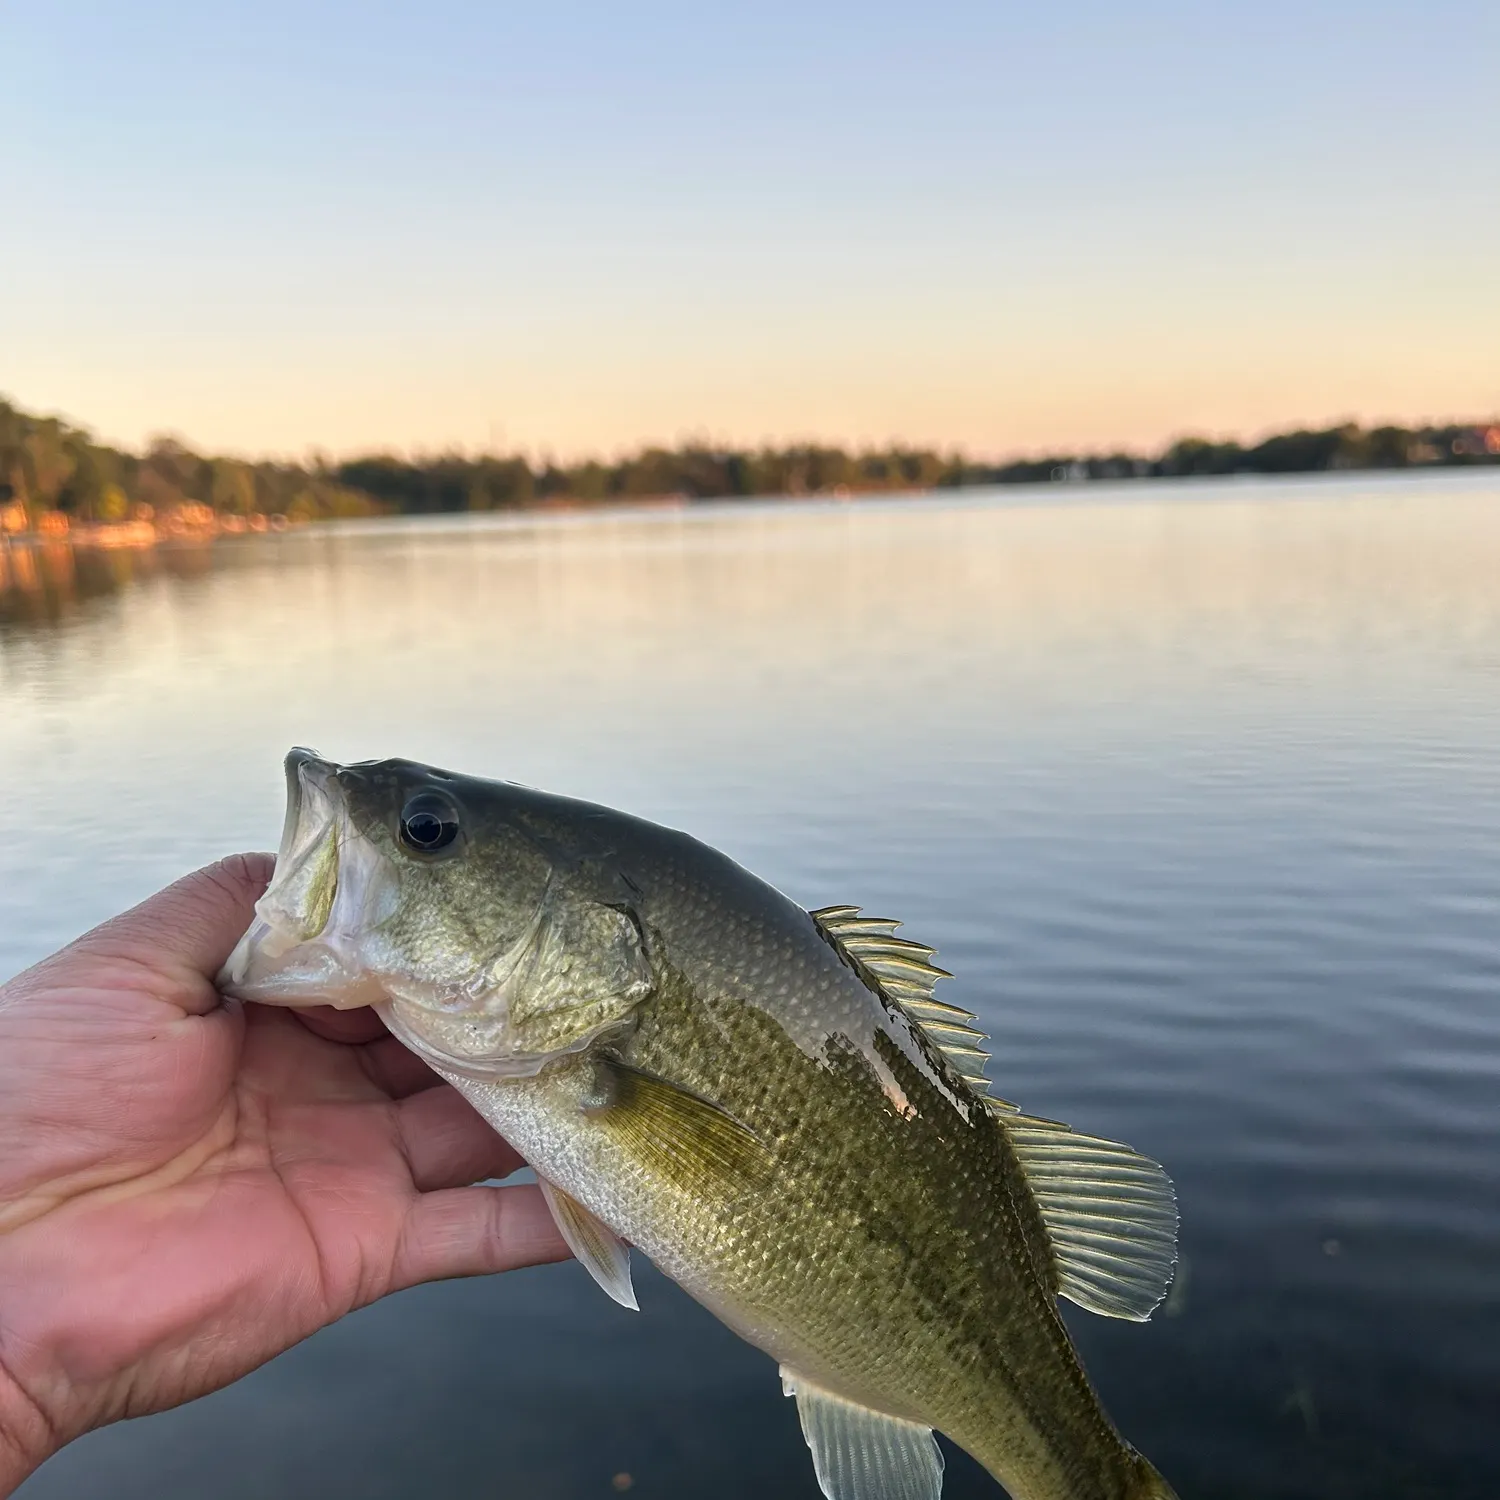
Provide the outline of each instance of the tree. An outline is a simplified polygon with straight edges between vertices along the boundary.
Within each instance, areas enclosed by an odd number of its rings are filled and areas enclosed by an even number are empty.
[[[219,512],[248,517],[256,508],[256,490],[253,472],[248,465],[233,459],[213,460],[210,490],[210,504]]]

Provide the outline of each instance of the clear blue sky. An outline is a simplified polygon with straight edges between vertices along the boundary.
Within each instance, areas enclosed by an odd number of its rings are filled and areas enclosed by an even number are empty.
[[[568,455],[684,436],[959,442],[982,454],[1159,441],[1185,429],[1247,433],[1295,421],[1488,413],[1500,409],[1500,7],[1491,0],[1414,3],[935,3],[571,4],[12,3],[0,0],[0,122],[7,204],[0,216],[0,391],[131,442],[168,428],[215,449],[286,452],[501,444]]]

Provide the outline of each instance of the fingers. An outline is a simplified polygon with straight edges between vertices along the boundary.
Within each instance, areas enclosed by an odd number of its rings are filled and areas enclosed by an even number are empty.
[[[400,1146],[417,1188],[422,1192],[468,1185],[486,1178],[507,1176],[523,1164],[519,1154],[494,1131],[452,1087],[442,1086],[416,1093],[395,1106]]]
[[[436,1088],[444,1081],[420,1058],[389,1034],[379,1016],[368,1007],[344,1011],[322,1006],[294,1011],[297,1020],[322,1039],[359,1048],[356,1055],[366,1074],[374,1084],[393,1099],[401,1100],[422,1090]]]
[[[570,1254],[555,1226],[539,1188],[528,1184],[504,1187],[467,1187],[428,1193],[415,1198],[407,1217],[393,1266],[390,1291],[439,1279],[480,1275],[565,1259]]]
[[[339,1043],[357,1045],[371,1042],[388,1034],[378,1015],[368,1006],[345,1011],[329,1006],[297,1008],[293,1013],[300,1021],[321,1038]]]
[[[419,1092],[437,1087],[443,1082],[424,1061],[393,1037],[386,1036],[359,1049],[360,1060],[368,1077],[393,1099],[401,1100]]]
[[[144,980],[180,979],[179,992],[168,997],[192,1012],[213,1009],[220,1001],[210,982],[252,919],[254,905],[268,882],[275,862],[271,855],[240,853],[184,877],[127,912],[82,936],[68,952],[138,968]],[[128,972],[116,976],[118,982],[129,982]],[[162,986],[153,982],[152,989],[159,994]]]

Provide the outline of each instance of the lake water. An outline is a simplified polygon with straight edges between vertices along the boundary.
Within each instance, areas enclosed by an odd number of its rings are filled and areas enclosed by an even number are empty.
[[[854,505],[738,506],[587,518],[385,523],[235,542],[79,604],[6,601],[0,638],[0,975],[9,974],[195,864],[278,838],[285,748],[307,743],[340,760],[401,754],[606,802],[701,835],[811,907],[848,901],[903,920],[958,976],[945,988],[992,1032],[997,1090],[1039,1113],[1129,1141],[1166,1163],[1181,1193],[1183,1267],[1169,1304],[1145,1327],[1068,1314],[1091,1372],[1117,1422],[1191,1500],[1490,1499],[1500,1491],[1500,471],[1435,476],[1024,491]],[[643,1314],[620,1311],[573,1264],[417,1290],[348,1319],[226,1392],[181,1411],[91,1435],[30,1480],[24,1498],[607,1497],[626,1473],[637,1496],[816,1496],[805,1448],[773,1367],[653,1272],[638,1272]],[[949,1496],[1000,1494],[965,1458],[952,1456]]]

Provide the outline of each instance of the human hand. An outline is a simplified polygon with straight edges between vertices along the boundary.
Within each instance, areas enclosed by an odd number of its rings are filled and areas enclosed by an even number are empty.
[[[222,1002],[210,980],[245,927],[272,868],[269,856],[238,856],[187,877],[0,988],[0,1495],[64,1443],[97,1425],[174,1406],[231,1382],[345,1313],[412,1284],[561,1259],[568,1255],[537,1188],[467,1186],[515,1170],[521,1161],[462,1100],[365,1013],[299,1013]]]

